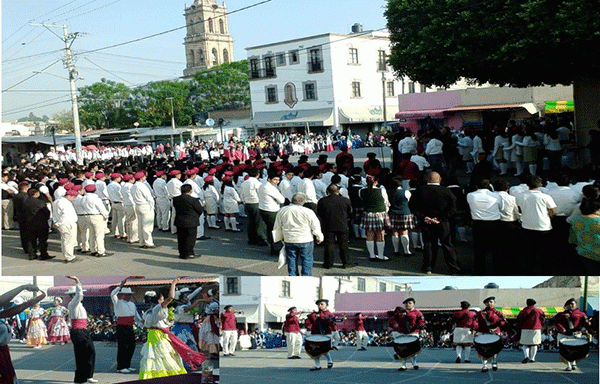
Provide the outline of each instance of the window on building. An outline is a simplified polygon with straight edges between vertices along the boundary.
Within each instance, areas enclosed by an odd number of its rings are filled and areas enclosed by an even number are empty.
[[[272,78],[276,77],[276,75],[274,63],[274,59],[272,55],[267,55],[269,56],[264,56],[263,59],[265,67],[265,77],[268,78]]]
[[[401,286],[397,285],[394,286],[394,291],[396,292],[400,292],[401,290]]]
[[[195,55],[193,50],[190,50],[189,53],[189,61],[188,61],[191,65],[189,66],[195,66],[196,64],[195,59]]]
[[[386,62],[387,58],[386,59],[386,54],[385,50],[379,50],[378,53],[378,71],[387,71],[387,66]]]
[[[221,18],[219,21],[220,32],[221,34],[225,34],[225,31],[224,22]]]
[[[386,292],[386,287],[387,287],[385,282],[380,282],[379,285],[379,289],[380,287],[379,291],[382,292]]]
[[[238,294],[240,293],[239,288],[239,277],[227,277],[226,284],[226,290],[227,294]]]
[[[281,293],[281,297],[285,297],[287,298],[291,297],[291,285],[290,281],[284,280],[282,282]]]
[[[229,54],[227,49],[224,49],[223,52],[223,62],[225,63],[229,63]]]
[[[293,50],[289,52],[289,64],[295,64],[299,63],[299,51],[297,50]]]
[[[308,81],[303,83],[304,95],[304,99],[305,101],[312,100],[317,100],[316,86],[316,82],[312,81]]]
[[[366,282],[365,278],[360,278],[360,276],[357,280],[357,290],[363,292],[367,291],[366,290]]]
[[[216,48],[213,48],[212,51],[212,64],[213,66],[217,66],[219,65],[218,56],[218,52]]]
[[[266,103],[276,103],[278,102],[277,95],[277,87],[273,85],[269,86],[265,86],[266,99]]]
[[[408,83],[408,93],[415,93],[415,86],[414,81],[413,83],[412,81]]]
[[[277,67],[278,66],[285,66],[286,64],[286,60],[285,53],[278,53],[276,56]]]
[[[358,57],[358,49],[356,48],[349,48],[349,64],[359,64]]]
[[[427,87],[425,85],[421,84],[420,87],[420,91],[421,93],[425,93],[427,89]]]
[[[202,49],[199,49],[198,54],[198,65],[205,65],[205,60],[204,53]]]
[[[386,96],[389,97],[393,97],[395,94],[394,86],[394,82],[392,81],[390,81],[386,83]]]
[[[208,20],[209,24],[209,33],[213,33],[214,32],[213,21],[214,20],[210,19]]]
[[[352,90],[351,97],[356,98],[360,98],[361,96],[361,85],[360,81],[353,81],[352,84]]]
[[[259,63],[259,59],[257,58],[251,58],[249,59],[250,79],[255,79],[260,78],[260,74],[259,67],[260,69]]]
[[[313,48],[309,49],[309,55],[308,68],[308,72],[310,73],[319,72],[323,72],[323,62],[321,53],[321,49],[320,47],[318,48]]]

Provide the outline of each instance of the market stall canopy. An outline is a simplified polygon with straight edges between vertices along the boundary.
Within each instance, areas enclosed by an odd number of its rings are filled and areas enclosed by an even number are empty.
[[[514,103],[512,104],[493,104],[487,105],[465,106],[459,106],[451,108],[445,110],[445,112],[475,111],[484,110],[501,110],[519,108],[523,108],[527,110],[529,114],[534,114],[539,113],[538,107],[533,103]]]
[[[54,144],[54,140],[52,136],[35,135],[33,136],[6,136],[2,138],[2,143],[24,143],[43,144],[53,146]],[[75,143],[75,137],[70,135],[64,136],[57,136],[55,137],[57,145],[71,145]]]
[[[430,117],[434,119],[443,118],[446,116],[444,114],[445,110],[443,109],[432,109],[428,110],[423,110],[401,111],[396,113],[395,116],[396,119],[424,119]]]
[[[251,122],[253,127],[262,128],[289,127],[300,127],[308,125],[311,126],[322,126],[333,125],[333,109],[329,108],[325,109],[305,110],[268,112],[256,112]]]
[[[288,312],[287,309],[289,308],[284,306],[269,304],[265,304],[265,322],[281,322],[285,321],[286,316]]]
[[[574,101],[572,100],[567,101],[563,100],[559,100],[561,101],[546,101],[545,106],[545,113],[557,113],[570,112],[574,111]]]
[[[370,122],[384,122],[383,114],[383,110],[382,106],[362,106],[360,107],[343,107],[339,108],[340,119],[340,123],[344,124]],[[393,121],[395,117],[392,107],[386,110],[386,121]]]
[[[524,307],[496,307],[496,309],[503,313],[504,317],[508,319],[512,319],[516,318],[519,313]],[[564,310],[562,307],[535,307],[542,310],[547,318],[552,318],[558,313]]]

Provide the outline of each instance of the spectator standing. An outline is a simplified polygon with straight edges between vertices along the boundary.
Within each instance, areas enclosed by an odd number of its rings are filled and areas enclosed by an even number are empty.
[[[266,230],[267,240],[270,246],[270,250],[271,256],[276,256],[278,252],[275,247],[275,243],[273,239],[273,231],[276,217],[281,206],[285,201],[285,197],[278,191],[277,186],[280,181],[279,173],[271,171],[268,176],[267,182],[262,184],[258,191],[259,201],[259,212],[266,226]]]
[[[173,199],[173,206],[175,210],[175,219],[174,223],[177,229],[177,238],[178,242],[179,258],[184,259],[190,259],[199,256],[194,254],[194,247],[196,242],[197,228],[200,217],[204,210],[198,199],[192,196],[192,186],[188,184],[181,185],[181,194]]]
[[[49,255],[47,250],[48,246],[47,244],[49,229],[48,220],[50,216],[50,212],[45,202],[40,199],[40,191],[31,187],[28,191],[28,197],[23,203],[23,208],[24,212],[27,243],[28,252],[29,256],[29,260],[37,259],[44,260],[50,259],[55,257]],[[37,251],[41,252],[38,258]]]
[[[495,272],[502,275],[509,274],[510,271],[520,266],[522,258],[521,239],[521,233],[519,220],[520,216],[518,205],[515,196],[508,194],[509,184],[505,179],[498,179],[494,184],[494,188],[501,202],[500,215],[500,221],[498,224],[498,253],[502,261],[500,264],[500,269]]]
[[[388,197],[384,187],[379,186],[376,177],[369,175],[367,178],[367,187],[360,190],[359,195],[364,204],[364,212],[362,218],[361,226],[366,232],[366,246],[371,260],[379,259],[385,261],[390,259],[384,255],[385,245],[385,229],[390,227],[390,220],[387,212],[389,205]],[[375,252],[375,242],[377,242],[377,255]]]
[[[324,241],[324,258],[323,267],[327,269],[332,268],[334,264],[334,244],[337,243],[343,268],[351,268],[356,266],[357,264],[351,262],[349,258],[348,245],[349,233],[348,220],[351,216],[352,212],[352,206],[350,200],[339,195],[339,187],[335,184],[331,184],[327,189],[327,196],[319,200],[317,207],[317,212],[323,229]]]
[[[262,184],[258,179],[259,170],[255,168],[251,168],[248,172],[248,179],[243,182],[240,189],[240,196],[244,204],[246,212],[248,216],[248,227],[247,231],[248,235],[248,245],[267,245],[266,237],[267,239],[265,224],[260,215],[259,208],[259,190]]]

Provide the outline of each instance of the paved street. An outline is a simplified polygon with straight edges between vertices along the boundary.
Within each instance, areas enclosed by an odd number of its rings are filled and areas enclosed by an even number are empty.
[[[63,346],[55,345],[45,346],[41,349],[37,350],[13,340],[9,345],[11,356],[20,384],[29,384],[42,383],[46,384],[65,383],[73,383],[75,363],[73,348],[70,343]],[[96,361],[94,378],[101,383],[116,383],[138,380],[138,372],[130,374],[116,373],[116,362],[117,346],[116,342],[95,342]],[[132,361],[132,367],[138,370],[141,357],[140,353],[142,345],[138,343]]]
[[[221,357],[222,383],[232,383],[259,384],[284,382],[288,384],[315,383],[361,384],[366,383],[459,383],[463,384],[478,383],[517,383],[521,384],[548,383],[578,383],[585,384],[598,382],[598,351],[593,351],[587,359],[579,362],[579,370],[571,372],[564,372],[565,365],[559,361],[558,352],[540,352],[537,356],[537,362],[532,364],[521,364],[523,356],[521,351],[505,350],[499,355],[499,370],[495,372],[482,373],[480,360],[473,350],[470,364],[454,364],[455,354],[452,349],[424,349],[418,358],[420,369],[416,371],[411,369],[404,372],[398,372],[399,362],[393,359],[392,347],[370,347],[365,351],[356,351],[356,347],[342,347],[337,351],[331,351],[335,366],[330,370],[324,368],[320,371],[312,372],[308,369],[313,366],[312,360],[302,351],[301,360],[288,360],[286,348],[240,351],[236,352],[236,357]]]

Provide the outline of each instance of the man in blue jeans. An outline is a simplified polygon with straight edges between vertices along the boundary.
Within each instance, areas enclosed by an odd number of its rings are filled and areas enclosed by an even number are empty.
[[[314,240],[313,235],[316,239],[317,244],[321,243],[324,237],[321,231],[320,223],[314,211],[310,209],[303,207],[307,200],[306,194],[299,192],[292,196],[291,204],[281,209],[277,214],[275,221],[273,233],[274,242],[283,240],[287,257],[288,273],[291,276],[299,276],[298,266],[302,266],[302,276],[312,276]]]

